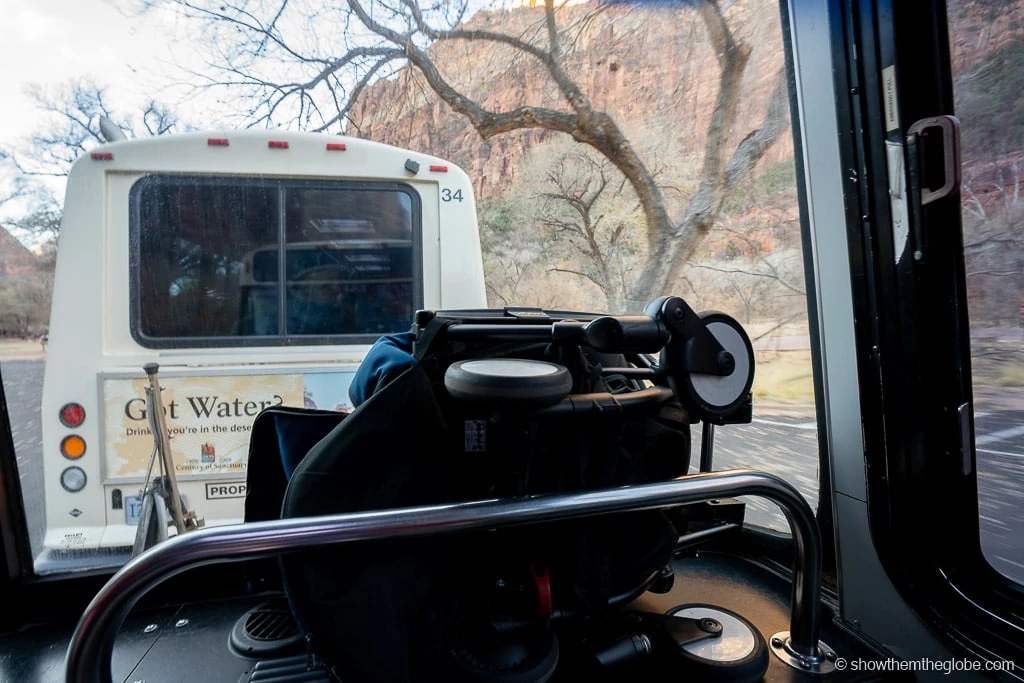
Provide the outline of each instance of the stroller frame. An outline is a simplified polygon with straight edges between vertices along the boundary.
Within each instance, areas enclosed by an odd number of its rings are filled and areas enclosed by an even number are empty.
[[[775,475],[749,470],[729,470],[685,476],[673,481],[581,493],[494,500],[251,523],[246,525],[206,528],[168,540],[129,562],[108,581],[87,607],[72,636],[66,656],[66,680],[72,683],[110,683],[114,639],[128,612],[146,592],[183,571],[206,565],[272,557],[283,552],[343,543],[415,537],[569,519],[647,509],[663,509],[725,497],[746,496],[762,497],[779,505],[787,516],[795,542],[790,630],[771,637],[772,649],[789,665],[806,672],[826,673],[830,668],[831,649],[818,641],[822,546],[813,511],[795,487]]]
[[[210,564],[271,557],[284,552],[347,543],[485,530],[645,510],[663,510],[725,497],[759,496],[777,503],[786,514],[795,540],[790,630],[771,637],[771,648],[783,662],[804,672],[825,673],[833,668],[834,653],[818,639],[822,549],[813,511],[792,485],[773,475],[746,469],[682,476],[668,481],[570,493],[543,494],[267,521],[197,531],[171,540],[132,560],[108,582],[87,608],[71,640],[66,661],[68,681],[109,681],[114,635],[133,604],[148,590],[184,570]],[[748,339],[738,324],[722,314],[697,314],[679,297],[664,297],[651,303],[640,316],[591,316],[530,310],[419,312],[416,317],[414,354],[418,360],[428,356],[433,339],[490,340],[540,341],[568,346],[586,346],[598,352],[639,356],[661,351],[660,361],[633,368],[633,375],[662,385],[658,393],[675,395],[689,412],[691,422],[703,421],[705,425],[749,422],[753,356]],[[575,413],[587,407],[602,411],[598,395],[570,396],[539,411],[551,413]],[[724,319],[729,344],[719,342],[706,321]],[[726,380],[708,392],[690,376]]]

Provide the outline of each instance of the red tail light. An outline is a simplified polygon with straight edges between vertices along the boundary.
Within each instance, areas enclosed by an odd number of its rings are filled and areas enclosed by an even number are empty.
[[[60,421],[65,427],[74,428],[78,427],[84,422],[85,416],[85,411],[83,406],[77,403],[72,402],[66,404],[60,409],[59,416]]]

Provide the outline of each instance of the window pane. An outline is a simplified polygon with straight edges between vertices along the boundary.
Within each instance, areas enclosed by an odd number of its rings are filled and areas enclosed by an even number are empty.
[[[358,189],[292,189],[288,191],[286,218],[287,335],[306,335],[378,334],[408,329],[417,305],[415,293],[417,252],[414,237],[412,195],[405,191]],[[269,265],[258,269],[261,274],[277,268]]]
[[[138,312],[137,332],[144,338],[202,338],[276,334],[278,330],[277,287],[273,277],[254,288],[244,286],[247,255],[262,249],[277,253],[278,189],[251,181],[211,181],[154,176],[138,181],[132,192],[133,235],[137,241]]]
[[[956,115],[961,119],[962,195],[965,264],[971,332],[975,428],[981,543],[985,556],[995,569],[1015,580],[1024,583],[1024,508],[1019,504],[1024,484],[1024,177],[1024,26],[1024,7],[1018,3],[972,3],[957,0],[949,4],[949,15]]]
[[[771,3],[710,3],[743,58],[724,67],[705,13],[686,3],[608,3],[597,16],[587,4],[567,3],[559,12],[559,28],[572,46],[564,68],[599,112],[620,130],[625,149],[635,152],[657,197],[646,206],[663,206],[670,232],[684,238],[658,241],[634,186],[605,155],[554,131],[509,132],[483,141],[464,119],[424,89],[382,96],[368,88],[352,113],[350,133],[414,150],[443,155],[469,172],[478,197],[443,188],[428,210],[443,217],[446,205],[479,208],[492,304],[635,312],[654,296],[680,294],[698,310],[719,309],[739,319],[753,337],[758,362],[753,424],[719,428],[715,435],[715,468],[752,467],[776,473],[797,485],[812,504],[817,496],[817,449],[794,168],[778,5]],[[152,175],[138,182],[131,195],[131,329],[144,344],[155,346],[323,343],[326,335],[360,335],[359,342],[405,328],[423,302],[421,212],[417,193],[401,180],[388,184],[316,181],[285,178],[302,160],[281,151],[284,168],[260,179]],[[15,437],[33,529],[33,543],[38,549],[44,535],[42,461],[61,456],[41,447],[38,408],[43,369],[41,345],[28,339],[3,358],[8,396],[16,395]],[[453,53],[442,67],[485,107],[497,110],[527,104],[564,110],[565,100],[540,68],[499,48],[460,65]],[[519,36],[539,14],[525,8],[465,18]],[[658,286],[636,294],[642,274],[664,248],[676,246],[672,273]],[[787,528],[774,506],[752,499],[749,522]],[[446,170],[395,165],[400,177],[422,188]],[[437,259],[428,266],[446,279],[475,265]],[[82,525],[84,506],[57,509],[48,501],[62,525]],[[103,508],[108,520],[126,518],[107,492]],[[234,93],[216,95],[234,114],[242,109]],[[320,407],[341,404],[345,397],[321,396]],[[696,428],[692,463],[698,463],[700,428]],[[111,446],[90,443],[90,458]],[[302,128],[301,122],[281,120],[272,125]],[[52,425],[56,410],[42,416]],[[719,93],[723,82],[736,91]]]
[[[608,12],[627,29],[599,33],[565,28],[581,47],[617,57],[574,65],[573,76],[593,86],[590,97],[615,99],[608,104],[640,159],[656,173],[670,228],[657,225],[619,169],[586,146],[556,136],[535,144],[531,134],[506,135],[503,149],[524,148],[523,156],[502,159],[509,169],[498,186],[488,184],[490,155],[458,160],[477,183],[490,304],[639,313],[645,303],[663,295],[680,295],[697,311],[720,310],[737,320],[752,338],[756,360],[752,423],[719,427],[714,432],[713,469],[752,468],[779,475],[797,487],[813,507],[818,501],[818,446],[796,174],[784,74],[784,49],[779,7],[770,3],[719,3],[722,23],[746,57],[730,65],[716,60],[715,35],[708,33],[707,14],[688,4],[629,3]],[[789,526],[775,505],[753,497],[747,500],[747,522],[785,531]],[[692,469],[700,463],[701,427],[693,428]],[[491,25],[507,30],[519,19],[512,13]],[[658,49],[644,49],[638,35],[650,35]],[[406,144],[397,125],[393,142]],[[752,155],[751,139],[764,141]],[[730,121],[725,130],[713,122],[718,119]],[[541,83],[545,74],[530,74]],[[723,69],[736,72],[724,79]]]
[[[139,249],[138,271],[139,333],[145,339],[187,338],[194,340],[244,336],[280,337],[265,343],[281,344],[285,336],[366,335],[405,330],[419,304],[418,261],[413,195],[408,189],[368,188],[349,186],[317,187],[296,183],[230,179],[210,180],[152,177],[140,181],[133,194]],[[286,209],[283,217],[287,244],[285,259],[285,328],[281,328],[280,262],[279,235],[282,218],[278,207],[283,196]]]

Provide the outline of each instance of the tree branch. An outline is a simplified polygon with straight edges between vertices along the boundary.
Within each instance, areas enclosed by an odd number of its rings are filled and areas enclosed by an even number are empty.
[[[391,56],[384,56],[373,65],[359,78],[350,91],[343,106],[337,106],[337,114],[328,119],[320,126],[312,129],[316,132],[324,131],[332,125],[346,118],[364,90],[374,79],[379,70],[395,59],[404,57],[399,50],[393,50]],[[336,99],[336,105],[339,104]]]
[[[698,9],[720,66],[718,93],[708,126],[699,185],[689,202],[682,220],[673,229],[660,235],[656,245],[657,252],[650,255],[630,294],[630,304],[639,306],[652,297],[662,294],[680,277],[683,266],[713,224],[726,194],[756,163],[777,138],[782,120],[780,106],[774,101],[785,94],[785,80],[781,76],[761,127],[741,141],[728,162],[723,160],[725,146],[734,123],[743,75],[751,54],[750,48],[734,38],[722,13],[715,0],[698,0]]]
[[[628,179],[639,197],[647,219],[649,245],[653,248],[668,230],[670,225],[662,194],[653,177],[630,143],[614,121],[605,112],[597,112],[576,84],[555,61],[552,55],[535,46],[508,35],[485,31],[440,31],[428,28],[420,15],[417,28],[435,40],[488,40],[509,45],[535,57],[544,65],[562,94],[576,113],[572,114],[544,107],[522,106],[507,112],[491,112],[458,91],[445,79],[427,53],[415,44],[411,37],[384,26],[370,17],[359,0],[348,0],[349,7],[366,28],[402,48],[410,62],[420,71],[434,92],[456,112],[466,117],[484,140],[502,133],[527,128],[540,128],[569,134],[577,141],[587,144],[604,154]]]
[[[606,285],[605,285],[591,275],[584,272],[565,268],[554,267],[547,270],[550,272],[558,272],[576,275],[577,276],[582,277],[590,281],[603,291],[601,292],[606,292]]]
[[[763,273],[756,271],[752,271],[741,269],[736,269],[720,268],[704,264],[692,264],[693,268],[701,269],[726,274],[740,274],[760,278],[775,280],[784,287],[797,294],[801,295],[805,295],[804,291],[791,285],[774,273]]]

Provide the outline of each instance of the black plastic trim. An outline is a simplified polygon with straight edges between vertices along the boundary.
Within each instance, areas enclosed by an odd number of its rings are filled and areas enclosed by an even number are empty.
[[[18,610],[9,608],[17,604],[19,585],[25,577],[32,575],[33,569],[27,522],[24,512],[24,504],[6,401],[2,372],[0,372],[0,564],[2,568],[0,575],[0,604],[5,606],[0,612],[0,630],[16,626]]]

